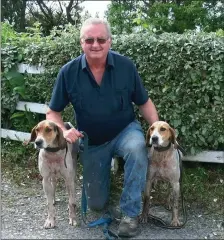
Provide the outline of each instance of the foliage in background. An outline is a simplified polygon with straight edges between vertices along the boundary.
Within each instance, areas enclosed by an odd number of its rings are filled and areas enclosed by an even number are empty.
[[[159,0],[147,0],[143,1],[127,0],[120,0],[118,1],[112,1],[106,12],[106,16],[112,27],[113,34],[132,33],[141,30],[153,31],[158,33],[167,32],[173,32],[182,33],[187,30],[191,30],[200,29],[207,32],[215,32],[216,30],[224,28],[224,14],[222,14],[224,10],[224,3],[218,0],[168,0],[161,1]]]
[[[203,31],[211,32],[224,28],[224,5],[223,1],[217,0],[146,0],[142,1],[130,0],[118,0],[116,1],[112,1],[105,14],[111,25],[113,34],[129,33],[137,31],[141,29],[149,31],[153,30],[159,33],[164,32],[175,32],[182,33],[186,30],[193,30],[200,27]],[[11,24],[13,24],[16,31],[21,32],[26,32],[28,28],[32,26],[37,21],[41,23],[43,29],[42,34],[45,36],[49,35],[51,30],[55,27],[64,26],[69,23],[77,27],[79,27],[82,21],[92,15],[81,6],[83,0],[67,0],[69,1],[59,0],[54,1],[48,0],[35,0],[31,1],[23,0],[2,0],[2,21],[7,21]]]
[[[74,0],[64,1],[56,0],[58,1],[35,0],[31,1],[23,0],[2,0],[2,4],[1,6],[2,12],[1,16],[2,21],[8,21],[9,23],[14,25],[15,30],[19,32],[24,32],[36,22],[40,22],[43,28],[42,34],[49,35],[50,32],[54,27],[63,26],[70,23],[76,26],[79,26],[82,19],[81,14],[83,8],[80,4],[84,1],[82,0]]]
[[[132,58],[136,64],[139,72],[149,92],[149,95],[155,103],[158,109],[160,117],[171,124],[176,130],[181,143],[189,150],[194,153],[196,149],[224,150],[224,141],[223,134],[224,124],[223,120],[224,116],[224,107],[222,103],[224,98],[224,70],[222,66],[224,65],[224,38],[218,38],[213,34],[194,34],[194,32],[190,32],[182,35],[165,33],[158,36],[146,34],[145,35],[133,34],[117,38],[114,44],[117,51]]]
[[[201,150],[223,150],[224,146],[224,136],[223,132],[224,126],[224,108],[223,104],[224,94],[224,42],[221,30],[217,34],[213,33],[206,34],[202,33],[188,32],[184,34],[175,34],[165,33],[158,35],[148,33],[124,35],[118,37],[114,37],[112,46],[114,50],[131,58],[136,65],[150,96],[155,103],[161,119],[167,121],[176,129],[179,141],[186,148],[187,152],[194,153]],[[6,74],[12,70],[16,63],[22,61],[31,64],[42,64],[46,69],[46,73],[40,75],[24,74],[25,86],[28,90],[29,94],[29,100],[34,102],[45,103],[49,102],[54,82],[60,68],[68,61],[78,56],[81,52],[79,41],[79,31],[70,25],[60,29],[54,29],[48,37],[41,37],[41,31],[38,25],[24,37],[17,36],[2,46],[2,54],[3,78],[6,78]],[[12,91],[11,92],[3,85],[2,103],[3,111],[10,109],[9,117],[15,108],[14,102],[23,99],[21,95]],[[73,113],[70,105],[64,120],[71,120]],[[9,93],[15,94],[17,100],[11,101]],[[149,126],[141,119],[140,119],[145,129]],[[3,123],[6,117],[3,114]],[[8,97],[9,102],[4,103]]]

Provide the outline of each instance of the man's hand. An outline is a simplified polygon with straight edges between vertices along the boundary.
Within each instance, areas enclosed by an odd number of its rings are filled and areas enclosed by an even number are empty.
[[[74,128],[72,128],[68,130],[63,130],[63,133],[64,137],[68,143],[73,143],[77,141],[79,137],[80,138],[81,136],[81,138],[85,136],[80,132]]]
[[[62,119],[61,112],[58,112],[51,110],[49,107],[46,114],[46,119],[54,122],[62,129],[64,138],[65,138],[68,143],[72,143],[76,142],[81,136],[81,138],[85,136],[80,132],[74,128],[72,128],[68,130],[65,128],[64,123]]]

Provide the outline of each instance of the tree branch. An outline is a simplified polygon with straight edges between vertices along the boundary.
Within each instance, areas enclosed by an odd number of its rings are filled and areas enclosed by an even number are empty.
[[[75,5],[73,7],[74,0],[70,0],[70,1],[67,7],[66,8],[66,14],[68,22],[74,25],[76,24],[76,21],[73,20],[71,14],[72,8],[77,7],[79,1],[77,0],[76,1]]]
[[[54,19],[52,13],[52,12],[47,6],[44,2],[43,0],[36,0],[36,1],[42,12],[46,18],[46,20],[47,20],[53,24],[54,24],[54,20],[52,19]]]

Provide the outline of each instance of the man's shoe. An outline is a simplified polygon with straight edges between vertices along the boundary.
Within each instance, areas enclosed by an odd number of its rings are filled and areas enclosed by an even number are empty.
[[[113,218],[117,221],[121,221],[122,217],[122,213],[119,206],[109,206],[109,208],[108,209]]]
[[[118,235],[122,237],[132,237],[136,236],[139,232],[138,225],[138,218],[136,217],[130,217],[126,216],[124,217],[123,217],[120,223],[118,230]]]

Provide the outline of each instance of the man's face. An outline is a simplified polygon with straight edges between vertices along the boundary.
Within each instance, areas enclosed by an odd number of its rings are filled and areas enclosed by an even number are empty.
[[[93,25],[90,25],[85,27],[83,37],[80,41],[82,49],[86,55],[87,59],[97,60],[102,59],[102,60],[107,58],[106,57],[111,46],[111,40],[108,35],[106,28],[103,24],[97,24]]]

